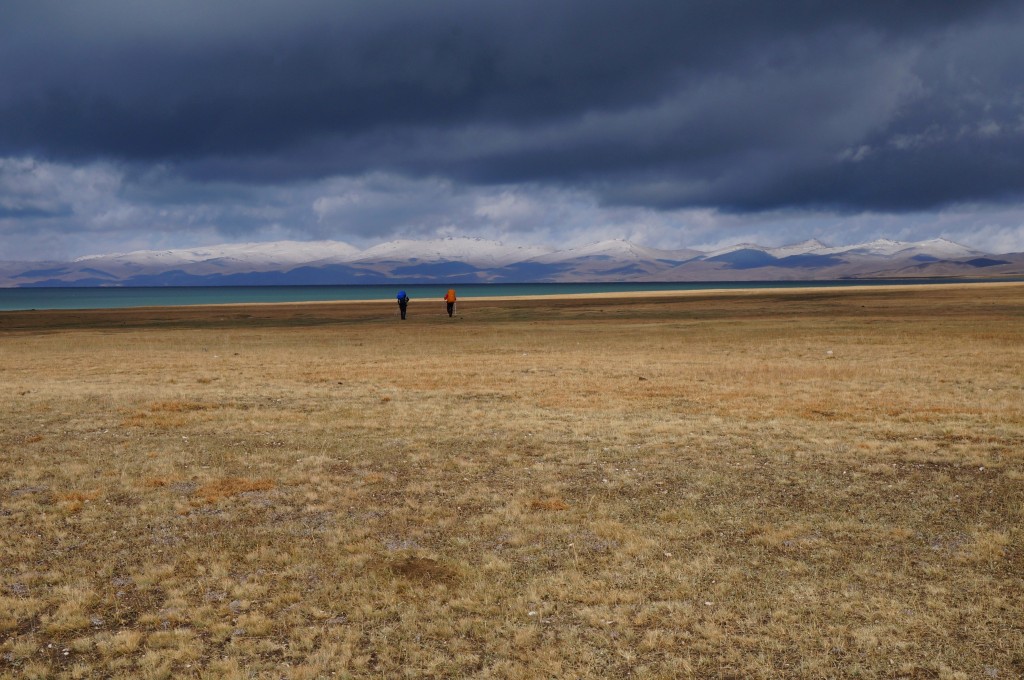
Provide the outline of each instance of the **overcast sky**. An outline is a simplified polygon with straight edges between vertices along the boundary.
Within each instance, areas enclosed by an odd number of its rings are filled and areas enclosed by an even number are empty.
[[[793,0],[520,0],[504,3],[469,0],[179,0],[159,3],[134,0],[3,0],[0,4],[0,260],[64,258],[87,254],[246,241],[336,239],[364,247],[395,238],[466,235],[522,244],[578,245],[606,238],[626,238],[652,247],[704,247],[747,241],[773,247],[814,237],[836,246],[883,237],[914,241],[941,236],[994,253],[1024,249],[1024,3],[975,0]]]

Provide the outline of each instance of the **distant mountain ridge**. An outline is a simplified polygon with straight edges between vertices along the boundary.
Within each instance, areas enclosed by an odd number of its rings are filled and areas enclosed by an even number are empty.
[[[706,252],[689,248],[670,250],[650,248],[622,240],[608,240],[562,250],[536,246],[514,246],[479,238],[450,237],[442,239],[389,241],[364,250],[340,241],[250,243],[167,250],[151,250],[82,257],[70,262],[0,262],[0,287],[94,286],[332,285],[406,283],[497,283],[528,282],[818,280],[917,277],[995,277],[1024,275],[1024,253],[994,254],[981,252],[942,238],[918,242],[904,242],[885,239],[834,248],[815,239],[776,248],[744,243]]]

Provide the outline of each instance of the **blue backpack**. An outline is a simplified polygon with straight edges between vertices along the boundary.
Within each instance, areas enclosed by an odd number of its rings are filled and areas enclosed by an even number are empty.
[[[406,293],[403,289],[402,291],[399,291],[396,297],[398,300],[402,300],[406,298]]]

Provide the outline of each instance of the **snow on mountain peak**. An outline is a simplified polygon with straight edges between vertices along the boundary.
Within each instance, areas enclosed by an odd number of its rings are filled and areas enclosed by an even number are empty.
[[[501,266],[529,259],[551,251],[547,248],[531,246],[510,246],[500,242],[480,238],[458,237],[449,237],[424,241],[403,239],[376,245],[362,252],[355,261],[362,263],[382,261],[404,261],[433,262],[456,261],[463,262],[477,266]]]
[[[622,257],[620,256],[633,257],[642,252],[651,250],[640,246],[638,246],[623,239],[610,239],[585,245],[581,247],[566,250],[561,252],[569,254],[573,257],[604,256]]]
[[[858,246],[857,250],[866,251],[878,255],[892,255],[906,248],[911,244],[904,242],[887,239],[878,239]]]
[[[911,244],[903,242],[886,239],[877,239],[872,241],[864,243],[850,245],[831,247],[823,247],[816,251],[815,254],[831,255],[848,254],[846,253],[873,256],[889,257],[904,249]]]
[[[611,239],[585,245],[580,247],[557,251],[535,258],[533,261],[546,264],[584,258],[607,258],[625,261],[678,260],[690,259],[700,253],[691,249],[675,250],[662,250],[638,245],[623,239]]]
[[[121,253],[88,256],[77,258],[76,263],[155,265],[170,263],[195,263],[213,260],[228,259],[265,263],[296,264],[325,259],[344,261],[359,254],[359,250],[349,244],[338,241],[280,241],[265,243],[225,244],[192,248],[161,250],[143,250]]]
[[[799,243],[768,249],[767,252],[773,256],[780,259],[791,256],[809,254],[817,254],[821,251],[829,247],[816,239],[810,239]]]
[[[741,250],[755,250],[764,252],[768,252],[767,248],[755,244],[747,243],[741,243],[723,247],[706,253],[702,256],[706,259],[715,257]]]
[[[910,244],[915,253],[927,255],[941,259],[953,259],[978,255],[982,253],[944,238],[937,238],[919,242],[914,244]]]

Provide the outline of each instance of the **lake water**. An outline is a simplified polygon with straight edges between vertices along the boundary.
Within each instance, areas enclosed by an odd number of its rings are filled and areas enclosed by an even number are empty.
[[[205,287],[0,288],[0,311],[58,309],[124,308],[131,307],[197,305],[235,303],[268,303],[355,300],[392,300],[401,288],[413,299],[440,299],[448,289],[447,285],[414,284],[402,287],[393,285]],[[605,283],[459,284],[456,288],[459,298],[507,296],[536,296],[612,292],[673,291],[775,288],[832,287],[875,285],[914,285],[938,283],[967,283],[982,280],[944,279],[898,279],[778,282]],[[984,279],[985,282],[1021,280],[1017,279]]]

